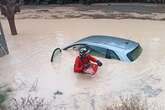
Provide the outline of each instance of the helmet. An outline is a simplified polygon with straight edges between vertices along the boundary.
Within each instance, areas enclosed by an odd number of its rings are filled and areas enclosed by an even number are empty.
[[[88,51],[88,49],[84,47],[83,47],[79,49],[79,53],[81,57],[82,56],[85,55]]]

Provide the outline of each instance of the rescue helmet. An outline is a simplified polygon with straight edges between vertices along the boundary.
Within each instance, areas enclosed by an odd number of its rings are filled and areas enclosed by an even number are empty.
[[[85,47],[83,47],[79,49],[79,54],[82,56],[86,54],[87,52],[88,54],[88,49]]]

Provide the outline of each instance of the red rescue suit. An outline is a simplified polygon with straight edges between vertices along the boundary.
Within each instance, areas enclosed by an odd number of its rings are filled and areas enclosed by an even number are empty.
[[[96,69],[95,71],[97,71],[97,69],[96,65],[97,67],[97,65],[91,62],[95,62],[98,60],[96,59],[89,54],[86,55],[86,56],[82,58],[83,57],[77,56],[77,57],[75,61],[74,68],[74,72],[79,73],[83,73],[84,71],[84,65],[89,64],[93,65],[92,66],[92,67],[95,66],[94,68]]]

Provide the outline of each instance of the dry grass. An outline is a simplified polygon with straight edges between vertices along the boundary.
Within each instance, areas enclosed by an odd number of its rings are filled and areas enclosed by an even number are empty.
[[[8,102],[11,104],[7,107],[8,109],[6,110],[49,110],[49,105],[45,100],[44,98],[36,97],[32,97],[30,94],[29,96],[20,98],[20,100],[14,98]]]
[[[128,98],[122,97],[121,96],[119,102],[115,103],[114,103],[110,106],[105,109],[108,110],[150,110],[148,106],[147,101],[144,99],[142,99],[136,96],[132,96]]]
[[[103,110],[163,110],[161,109],[156,106],[154,106],[154,109],[152,107],[148,106],[148,104],[146,100],[136,96],[132,96],[127,98],[123,97],[120,97],[118,101],[115,102],[109,106],[105,109]],[[7,110],[50,110],[50,106],[51,104],[46,102],[44,98],[37,97],[33,97],[29,95],[28,97],[23,97],[19,100],[15,99],[15,98],[10,101],[9,105]]]

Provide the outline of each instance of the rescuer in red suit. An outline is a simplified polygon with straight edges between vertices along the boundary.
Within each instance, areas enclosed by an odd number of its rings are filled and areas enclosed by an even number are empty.
[[[102,66],[102,62],[101,62],[88,53],[88,49],[84,47],[80,49],[79,52],[79,56],[77,56],[75,61],[74,68],[74,72],[79,73],[86,73],[94,75],[96,74],[98,67],[98,66]]]

